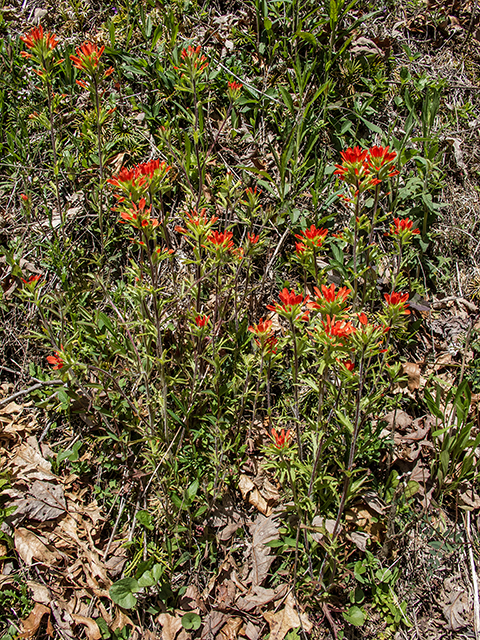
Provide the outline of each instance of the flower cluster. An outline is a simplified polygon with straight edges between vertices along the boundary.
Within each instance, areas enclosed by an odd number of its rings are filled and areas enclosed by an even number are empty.
[[[201,53],[201,47],[200,45],[195,48],[190,45],[182,50],[181,57],[181,61],[179,66],[174,66],[174,69],[180,73],[180,78],[187,81],[189,84],[193,84],[195,80],[200,78],[206,70],[208,66],[208,62],[206,56]]]
[[[55,67],[62,63],[64,59],[55,60],[54,51],[59,41],[54,33],[44,32],[43,27],[40,25],[24,35],[20,38],[29,50],[29,52],[25,51],[21,51],[21,56],[38,64],[39,69],[34,69],[35,73],[45,80],[50,79]]]
[[[55,371],[62,368],[66,365],[62,358],[62,354],[58,351],[56,351],[54,355],[47,356],[47,362],[51,365]]]
[[[184,235],[189,235],[196,243],[204,237],[218,220],[218,216],[212,216],[208,218],[205,207],[198,213],[194,208],[190,213],[186,213],[185,223],[185,227],[177,225],[175,228],[176,231]]]
[[[89,42],[86,42],[76,49],[76,55],[69,55],[74,67],[86,73],[90,81],[95,84],[102,78],[104,79],[110,76],[114,71],[113,67],[109,67],[105,72],[100,62],[100,58],[104,51],[105,47],[103,46],[99,49],[97,45]],[[89,89],[91,87],[80,79],[75,82],[83,88]]]
[[[284,449],[289,446],[292,436],[291,431],[283,429],[278,433],[275,428],[272,428],[269,436],[272,440],[274,445],[277,449]]]
[[[374,146],[367,150],[363,150],[356,146],[353,149],[349,148],[341,152],[342,164],[336,164],[336,169],[334,173],[343,181],[355,189],[355,195],[371,188],[388,178],[397,175],[398,171],[392,166],[397,156],[396,152],[389,151],[389,147]]]
[[[304,321],[308,320],[309,311],[303,312],[302,307],[308,302],[309,296],[303,297],[303,294],[298,294],[292,289],[290,292],[286,287],[279,293],[280,303],[274,302],[266,307],[268,310],[273,311],[292,322],[299,319]]]
[[[168,175],[171,168],[166,162],[156,159],[146,163],[142,163],[130,169],[123,167],[117,175],[107,180],[108,183],[120,190],[122,195],[116,195],[119,202],[123,202],[127,197],[136,204],[143,196],[150,201],[153,194],[159,191],[166,191],[170,186],[168,179]]]
[[[243,84],[233,81],[229,81],[228,84],[228,95],[231,101],[234,102],[240,97]]]
[[[296,238],[300,240],[300,242],[296,243],[296,251],[298,255],[307,252],[314,252],[317,250],[321,249],[326,237],[328,234],[328,230],[324,229],[317,229],[312,223],[311,227],[295,235]]]
[[[258,323],[249,327],[248,330],[256,336],[255,341],[259,347],[263,349],[266,354],[272,354],[276,353],[276,348],[277,340],[274,334],[272,326],[273,321],[261,318]]]
[[[309,302],[308,308],[312,310],[319,310],[322,316],[337,316],[345,310],[346,301],[351,291],[351,290],[346,287],[342,287],[335,291],[335,284],[332,283],[329,287],[321,284],[321,292],[316,286],[314,290],[316,297],[314,301]]]
[[[410,239],[412,235],[417,235],[421,232],[418,228],[412,229],[413,225],[413,221],[408,218],[402,219],[398,218],[394,218],[393,223],[390,227],[390,231],[384,234],[387,236],[390,236],[398,240],[402,244],[406,242]]]
[[[133,203],[130,209],[120,211],[120,223],[129,223],[134,227],[138,229],[153,228],[158,227],[158,220],[150,218],[151,208],[152,207],[146,208],[146,201],[143,197],[138,204]]]

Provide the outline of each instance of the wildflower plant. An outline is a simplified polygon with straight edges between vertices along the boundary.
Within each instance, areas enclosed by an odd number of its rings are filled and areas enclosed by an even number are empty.
[[[95,420],[92,436],[115,447],[115,457],[125,465],[125,485],[139,490],[131,515],[134,520],[152,485],[158,502],[157,550],[171,577],[176,574],[185,544],[195,571],[223,553],[213,536],[198,533],[222,496],[234,491],[240,470],[254,468],[281,485],[286,516],[281,525],[295,552],[282,558],[297,582],[326,601],[346,559],[340,559],[344,515],[365,489],[382,484],[369,457],[380,450],[378,419],[395,401],[385,399],[402,372],[396,361],[404,337],[412,335],[411,279],[404,252],[416,247],[415,214],[398,213],[390,193],[404,170],[404,155],[388,146],[347,147],[329,174],[310,176],[311,159],[302,161],[302,153],[318,146],[316,137],[304,144],[298,120],[313,117],[315,101],[325,95],[323,117],[327,119],[329,84],[308,103],[309,74],[300,82],[299,111],[286,88],[253,101],[242,83],[210,62],[215,52],[191,45],[177,49],[172,38],[173,65],[137,65],[147,73],[157,73],[158,93],[152,100],[161,115],[148,117],[138,149],[126,144],[117,164],[118,140],[108,138],[110,130],[128,109],[141,109],[134,93],[121,86],[107,95],[115,70],[106,61],[116,50],[86,41],[70,57],[78,87],[88,94],[95,118],[94,181],[88,182],[93,204],[98,204],[98,227],[72,223],[72,241],[48,275],[25,277],[19,267],[14,272],[17,297],[42,325],[34,335],[48,347],[41,364],[54,387],[60,381],[67,391],[48,397],[55,410],[66,410],[71,399],[86,403]],[[57,37],[39,27],[23,36],[23,57],[34,66],[47,98],[57,206],[61,212],[68,184],[59,168],[79,147],[76,132],[69,147],[55,131],[53,83],[62,62],[57,57]],[[272,136],[272,156],[279,158],[278,185],[269,167],[238,166],[222,148],[235,137],[229,119],[235,108],[250,137],[264,100],[272,99],[270,119],[289,131],[289,145],[281,159]],[[67,253],[85,235],[102,247],[102,256]],[[36,186],[26,182],[16,200],[30,219]],[[320,545],[311,524],[317,516],[334,522],[333,532]],[[286,226],[290,190],[303,203]],[[74,278],[76,261],[96,266],[83,280]],[[147,528],[135,556],[138,562],[151,551]],[[127,63],[115,64],[120,80],[127,84]],[[282,123],[280,96],[292,117]],[[114,112],[115,95],[129,98]],[[301,169],[290,171],[292,157]],[[294,76],[302,76],[298,61]]]

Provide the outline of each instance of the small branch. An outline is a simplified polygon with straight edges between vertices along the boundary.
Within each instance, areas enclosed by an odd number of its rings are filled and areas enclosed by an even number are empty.
[[[54,380],[50,381],[41,381],[34,385],[25,389],[19,391],[6,398],[0,399],[0,405],[7,404],[18,397],[25,395],[42,387],[45,386],[63,385],[65,383],[61,380]]]
[[[474,597],[474,631],[476,640],[480,640],[480,604],[478,583],[478,579],[473,552],[473,545],[471,535],[471,515],[470,511],[467,511],[466,516],[466,535],[468,542],[468,550],[471,569]]]

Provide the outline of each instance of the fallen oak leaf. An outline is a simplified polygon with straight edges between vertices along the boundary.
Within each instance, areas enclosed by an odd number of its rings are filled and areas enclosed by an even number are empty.
[[[285,607],[281,610],[277,612],[272,611],[263,613],[263,617],[268,623],[270,627],[270,633],[269,640],[283,640],[287,633],[292,629],[302,627],[307,634],[312,630],[312,625],[306,614],[302,614],[298,615],[295,609],[295,601],[290,593],[285,600]]]
[[[270,548],[267,544],[279,538],[278,524],[277,519],[279,514],[272,515],[267,518],[260,513],[252,524],[250,528],[252,535],[252,566],[251,578],[253,586],[261,585],[267,576],[271,565],[276,556],[270,555]]]
[[[50,621],[50,615],[51,611],[50,608],[40,603],[36,603],[34,608],[26,619],[22,621],[23,632],[19,634],[19,638],[29,639],[35,636],[41,624],[42,620],[45,615],[49,616],[49,623]],[[50,629],[52,633],[50,633],[47,624],[47,631],[48,635],[53,636],[53,630],[50,623]]]
[[[182,627],[182,618],[178,616],[173,616],[167,613],[162,613],[157,617],[157,621],[162,627],[162,640],[174,640],[177,634]]]
[[[58,553],[49,549],[40,538],[30,531],[24,528],[19,528],[15,530],[14,539],[15,548],[21,559],[30,567],[34,559],[48,566],[54,565],[62,558]]]
[[[101,640],[102,635],[98,626],[96,622],[91,618],[76,614],[72,614],[73,621],[78,625],[83,625],[85,628],[85,632],[87,636],[88,640]]]

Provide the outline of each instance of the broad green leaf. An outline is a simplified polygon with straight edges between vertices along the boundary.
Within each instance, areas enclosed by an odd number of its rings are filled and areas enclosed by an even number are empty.
[[[111,598],[113,602],[126,609],[132,609],[137,603],[137,599],[134,594],[139,591],[140,587],[138,581],[134,578],[125,578],[116,582],[110,587],[109,592]]]

